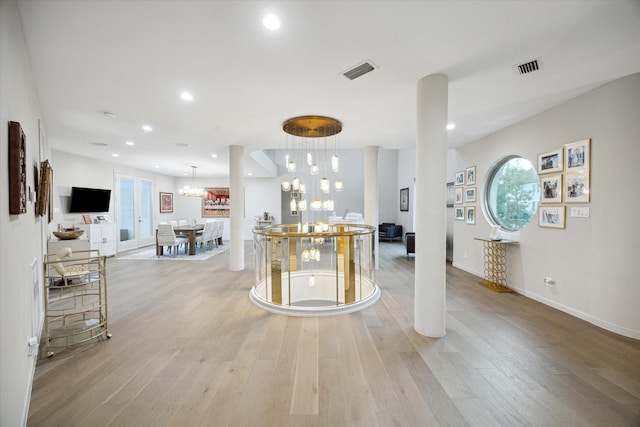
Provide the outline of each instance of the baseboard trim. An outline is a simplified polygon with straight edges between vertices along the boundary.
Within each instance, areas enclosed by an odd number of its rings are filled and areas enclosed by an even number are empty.
[[[459,269],[476,276],[481,279],[483,278],[483,274],[482,272],[478,272],[458,263],[454,262],[452,262],[452,266]]]
[[[640,330],[636,330],[615,324],[604,320],[592,315],[557,302],[525,289],[510,284],[509,287],[519,294],[566,313],[599,327],[611,332],[627,337],[640,340]],[[452,266],[481,278],[483,277],[483,273],[478,272],[453,261]]]
[[[592,315],[557,302],[532,292],[520,288],[515,286],[509,286],[515,291],[520,294],[556,309],[583,320],[611,332],[627,337],[640,340],[640,331],[624,327],[604,320]]]

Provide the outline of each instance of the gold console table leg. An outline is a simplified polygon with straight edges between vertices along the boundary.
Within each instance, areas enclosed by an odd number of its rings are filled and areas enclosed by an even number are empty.
[[[498,241],[490,241],[484,240],[484,280],[480,284],[494,291],[503,293],[508,292],[514,292],[507,285],[506,242]]]

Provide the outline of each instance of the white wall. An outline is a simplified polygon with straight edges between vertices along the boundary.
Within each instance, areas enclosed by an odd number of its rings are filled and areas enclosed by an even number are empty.
[[[398,150],[379,149],[378,154],[378,203],[379,207],[378,218],[378,223],[396,223],[399,211],[398,168]],[[377,226],[377,224],[371,224]]]
[[[640,159],[640,73],[610,83],[543,113],[456,150],[454,171],[476,165],[479,191],[490,166],[500,158],[513,154],[528,158],[535,166],[538,154],[559,148],[564,144],[591,137],[590,203],[575,205],[590,207],[590,218],[574,218],[567,215],[565,230],[538,228],[537,219],[514,236],[520,243],[509,250],[509,284],[519,292],[607,329],[631,337],[640,338],[640,288],[637,283],[640,272],[640,230],[636,215],[640,208],[640,198],[636,197],[637,170]],[[478,208],[476,225],[468,225],[461,221],[454,221],[454,265],[481,276],[483,269],[483,245],[473,237],[489,236],[490,226]],[[552,277],[557,284],[549,288],[543,281],[545,277]],[[567,214],[572,205],[567,203]]]
[[[98,160],[56,150],[52,150],[50,162],[54,173],[54,217],[49,227],[50,231],[54,231],[59,223],[70,225],[82,223],[82,215],[68,213],[71,190],[72,186],[81,187],[112,189],[109,214],[114,221],[118,218],[115,210],[117,194],[115,190],[115,174],[121,174],[153,180],[155,186],[154,195],[154,208],[155,221],[166,221],[174,218],[176,210],[171,214],[160,214],[158,206],[159,192],[175,192],[175,178],[159,174],[115,164],[107,160]],[[174,194],[174,202],[177,195]]]
[[[414,190],[414,184],[416,173],[416,161],[415,150],[402,150],[398,152],[397,171],[398,175],[397,184],[393,201],[394,207],[397,213],[397,219],[396,223],[403,226],[403,234],[407,232],[414,231],[413,226],[413,221],[416,197],[418,197]],[[399,191],[403,188],[409,188],[409,211],[401,212],[399,204]]]
[[[254,218],[257,216],[262,216],[265,211],[274,217],[274,223],[281,223],[280,212],[280,201],[281,197],[280,184],[281,180],[277,178],[264,179],[254,178],[256,179],[245,178],[245,207],[244,236],[245,241],[253,238],[252,228],[256,225]]]
[[[0,246],[0,426],[25,426],[36,358],[28,355],[27,337],[39,335],[41,326],[41,310],[37,300],[41,295],[43,243],[42,219],[35,214],[35,204],[29,201],[26,214],[9,215],[8,198],[8,138],[7,121],[16,121],[20,123],[26,136],[27,185],[34,190],[34,166],[39,165],[39,106],[23,36],[18,9],[15,2],[2,0],[0,6],[0,172],[0,233],[3,242]],[[43,147],[44,158],[48,157],[48,150]]]

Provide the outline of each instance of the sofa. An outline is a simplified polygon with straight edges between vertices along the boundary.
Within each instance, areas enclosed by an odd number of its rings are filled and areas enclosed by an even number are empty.
[[[390,242],[399,237],[401,240],[402,236],[402,225],[397,225],[394,223],[383,223],[379,225],[378,231],[379,239],[388,239]]]
[[[407,232],[405,235],[405,242],[406,252],[407,258],[409,258],[409,254],[413,253],[415,256],[415,232]]]

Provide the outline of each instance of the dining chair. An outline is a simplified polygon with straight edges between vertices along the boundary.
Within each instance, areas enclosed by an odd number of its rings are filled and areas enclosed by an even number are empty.
[[[181,220],[177,221],[171,221],[171,222],[174,226],[174,228],[180,227],[184,227],[188,226],[188,224],[187,220]],[[179,231],[175,234],[179,237],[183,237],[188,238],[189,236],[188,232],[181,232]]]
[[[215,228],[215,223],[211,222],[206,222],[202,231],[202,233],[196,236],[196,245],[201,244],[205,252],[208,245],[212,250],[213,246],[212,244]]]
[[[158,224],[157,241],[157,246],[165,246],[169,247],[169,250],[175,249],[173,253],[174,258],[177,253],[180,246],[184,245],[186,254],[189,239],[184,237],[176,236],[172,224]]]
[[[214,239],[216,243],[216,247],[223,244],[222,240],[224,225],[224,221],[216,221],[216,230],[214,235]]]

